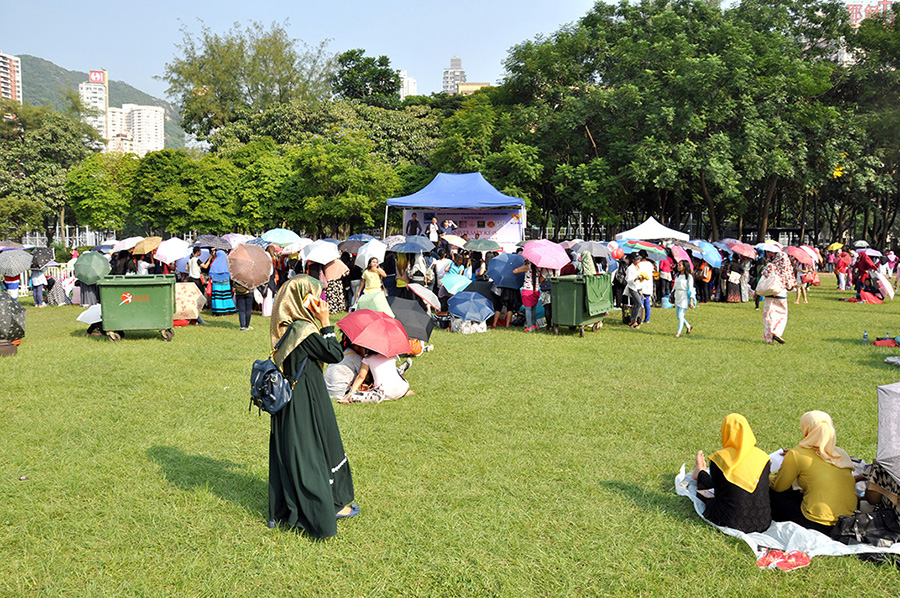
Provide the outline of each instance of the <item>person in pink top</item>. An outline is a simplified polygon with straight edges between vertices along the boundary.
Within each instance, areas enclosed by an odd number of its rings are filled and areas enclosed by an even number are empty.
[[[667,257],[658,264],[659,278],[658,282],[659,287],[657,296],[661,298],[668,297],[672,290],[673,272],[675,264],[671,257]]]

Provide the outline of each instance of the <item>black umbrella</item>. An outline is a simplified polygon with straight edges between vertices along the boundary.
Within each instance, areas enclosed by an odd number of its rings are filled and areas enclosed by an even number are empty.
[[[434,327],[434,321],[421,307],[416,301],[412,300],[395,297],[389,297],[388,301],[396,319],[400,321],[405,329],[409,338],[415,338],[427,342],[429,339]]]
[[[0,275],[5,276],[16,276],[30,269],[32,261],[32,255],[20,249],[11,250],[0,252]]]
[[[220,237],[213,235],[199,235],[193,245],[196,247],[203,247],[215,250],[231,251],[232,247],[231,244]]]
[[[26,310],[7,293],[0,291],[0,340],[15,341],[24,338],[25,334]]]
[[[338,247],[342,252],[347,252],[351,254],[357,254],[360,248],[367,243],[367,241],[355,240],[346,240],[339,244]]]
[[[31,266],[32,268],[41,269],[49,262],[55,260],[54,249],[47,247],[39,247],[32,250],[32,261]]]
[[[494,299],[496,296],[492,291],[492,283],[488,281],[474,281],[467,286],[464,290],[464,292],[472,292],[477,293],[483,296],[493,303]]]

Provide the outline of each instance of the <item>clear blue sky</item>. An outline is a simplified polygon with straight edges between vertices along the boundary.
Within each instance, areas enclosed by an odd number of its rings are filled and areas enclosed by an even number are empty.
[[[167,0],[154,1],[112,0],[32,0],[5,7],[6,24],[0,37],[0,50],[7,53],[37,55],[67,69],[85,71],[106,67],[112,80],[122,80],[156,97],[165,98],[165,83],[153,77],[163,74],[164,65],[176,55],[182,24],[195,34],[201,29],[198,19],[215,32],[225,32],[236,22],[260,21],[266,25],[288,19],[290,35],[313,45],[330,38],[329,50],[336,52],[358,47],[366,50],[367,55],[388,55],[394,68],[405,70],[417,81],[420,95],[441,90],[442,69],[450,66],[450,57],[460,56],[469,81],[496,82],[503,74],[502,62],[512,46],[540,34],[551,34],[563,25],[577,20],[593,6],[594,0],[459,0],[452,2],[384,0],[378,1],[346,0],[303,1]]]

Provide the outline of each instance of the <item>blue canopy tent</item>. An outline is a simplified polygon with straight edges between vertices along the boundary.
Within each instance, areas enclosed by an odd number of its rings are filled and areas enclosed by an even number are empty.
[[[520,208],[522,216],[520,221],[521,231],[524,239],[525,215],[525,203],[522,199],[505,195],[488,183],[481,173],[452,174],[440,173],[425,187],[412,195],[388,199],[385,212],[384,231],[385,236],[389,207],[412,208],[448,209]]]

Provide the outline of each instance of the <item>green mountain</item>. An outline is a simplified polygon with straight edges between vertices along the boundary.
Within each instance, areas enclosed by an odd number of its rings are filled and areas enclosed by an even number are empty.
[[[71,90],[77,92],[79,84],[88,80],[88,72],[69,71],[41,58],[28,55],[18,55],[21,60],[23,93],[24,101],[32,105],[48,105],[58,110],[65,109],[64,91]],[[110,80],[109,89],[109,106],[119,107],[126,103],[159,106],[165,109],[165,147],[173,149],[184,148],[184,132],[181,127],[177,112],[171,104],[165,101],[151,96],[121,81]]]

